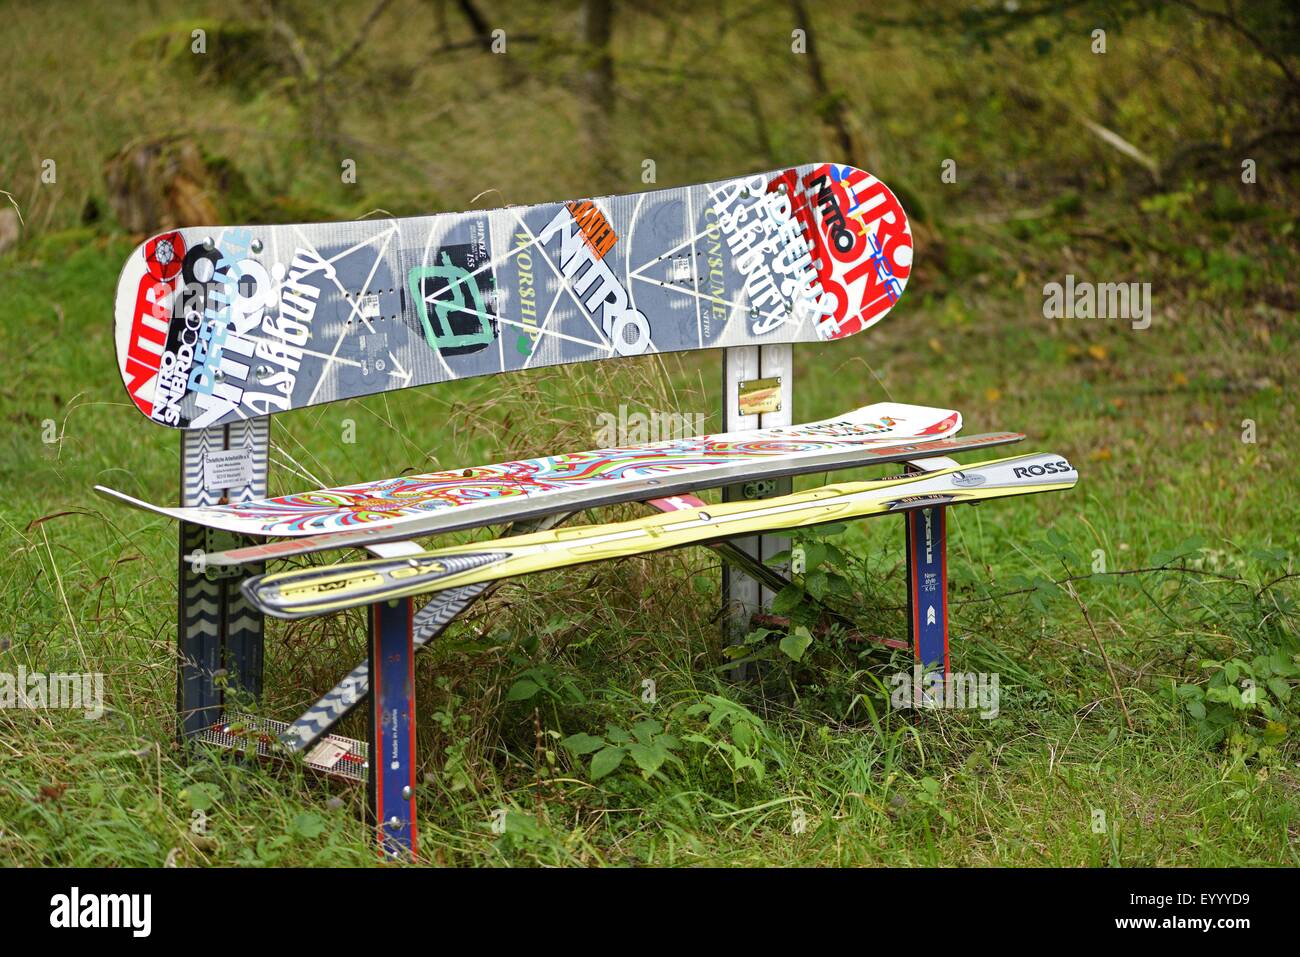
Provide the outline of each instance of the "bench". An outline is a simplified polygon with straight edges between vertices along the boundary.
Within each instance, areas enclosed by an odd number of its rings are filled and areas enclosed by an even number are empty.
[[[911,264],[911,234],[898,201],[878,179],[850,167],[822,163],[700,186],[562,204],[363,223],[174,230],[152,238],[132,253],[118,284],[115,337],[122,380],[135,406],[153,422],[179,429],[180,506],[158,506],[111,488],[97,492],[178,520],[177,736],[273,756],[296,752],[320,772],[367,783],[367,810],[381,854],[405,858],[416,854],[414,655],[493,585],[488,581],[369,606],[369,658],[295,723],[256,718],[245,707],[262,695],[264,617],[241,588],[264,574],[270,559],[356,547],[388,560],[421,551],[415,540],[463,528],[501,524],[512,533],[545,530],[590,507],[640,501],[661,512],[703,506],[693,493],[719,487],[725,502],[783,499],[794,475],[896,461],[910,474],[957,466],[946,454],[1019,441],[1018,432],[958,439],[961,417],[952,411],[882,402],[825,422],[794,426],[793,343],[841,339],[881,320],[901,295]],[[271,419],[278,413],[340,399],[534,367],[696,349],[721,349],[723,435],[464,468],[269,497]],[[945,501],[928,499],[903,510],[915,658],[924,666],[949,671]],[[785,536],[758,533],[710,543],[723,558],[724,639],[737,642],[790,578],[767,560],[789,546]],[[339,718],[369,699],[370,731],[365,743],[330,734]]]

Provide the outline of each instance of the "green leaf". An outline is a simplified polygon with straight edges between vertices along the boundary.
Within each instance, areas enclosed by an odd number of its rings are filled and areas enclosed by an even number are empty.
[[[827,560],[829,550],[827,545],[819,542],[809,542],[804,546],[805,550],[805,571],[810,572],[816,570]]]
[[[666,758],[666,753],[660,749],[642,744],[633,744],[628,746],[627,751],[647,778],[658,770]]]
[[[1186,704],[1186,708],[1189,714],[1195,719],[1199,721],[1205,719],[1207,712],[1204,704],[1199,700],[1189,700]]]
[[[507,701],[517,701],[530,699],[538,693],[541,689],[537,683],[529,679],[521,679],[512,685],[508,692],[507,697]]]
[[[603,737],[590,735],[584,732],[579,732],[565,738],[561,741],[561,745],[578,757],[594,752],[607,744]]]
[[[1069,547],[1070,543],[1068,539],[1059,531],[1055,528],[1049,528],[1046,535],[1047,541],[1057,549],[1065,549]]]
[[[544,836],[544,830],[535,818],[516,809],[510,807],[505,814],[505,832],[514,835],[530,840],[538,840]]]
[[[804,598],[804,592],[799,586],[792,583],[784,587],[774,596],[772,604],[772,613],[776,615],[787,615],[801,604]]]
[[[846,530],[848,526],[841,524],[831,524],[805,529],[800,532],[801,537],[806,540],[817,539],[822,539],[836,536],[841,534]]]
[[[1240,691],[1235,687],[1226,685],[1221,687],[1213,687],[1208,690],[1205,697],[1207,701],[1219,703],[1231,703],[1240,701]]]
[[[615,770],[621,763],[626,754],[625,750],[620,747],[609,746],[596,753],[591,762],[591,775],[593,780],[598,780]]]
[[[663,728],[661,723],[651,718],[647,718],[635,723],[632,728],[632,733],[636,740],[645,745],[651,744],[655,736],[662,732]]]
[[[1270,656],[1271,670],[1274,674],[1282,676],[1300,676],[1300,666],[1283,654],[1279,652]]]
[[[818,570],[809,570],[804,577],[804,584],[807,592],[817,599],[822,599],[826,595],[828,588],[828,577],[825,571]]]
[[[1283,679],[1279,677],[1272,677],[1267,682],[1267,686],[1274,696],[1279,702],[1284,704],[1289,700],[1292,690],[1289,684]]]
[[[1186,540],[1173,548],[1158,552],[1151,557],[1151,564],[1158,566],[1167,565],[1177,560],[1199,552],[1206,542],[1205,538],[1201,536],[1195,536]]]
[[[612,724],[607,724],[606,733],[605,737],[609,741],[615,744],[625,744],[630,742],[632,738],[628,731],[619,726]]]
[[[846,577],[836,574],[832,574],[829,578],[830,590],[832,594],[841,597],[852,597],[853,593],[853,589],[852,582]]]
[[[312,812],[304,812],[296,815],[292,820],[289,830],[295,836],[309,839],[317,837],[325,831],[325,821],[321,816]]]
[[[1252,548],[1247,551],[1248,555],[1265,564],[1280,564],[1285,562],[1288,556],[1286,550],[1281,548]]]
[[[778,645],[782,652],[795,661],[801,661],[804,654],[812,642],[812,637],[808,629],[802,626],[798,626],[791,632],[783,637]]]
[[[207,811],[220,801],[222,793],[216,785],[208,783],[196,783],[181,792],[182,799],[187,800],[192,810]]]

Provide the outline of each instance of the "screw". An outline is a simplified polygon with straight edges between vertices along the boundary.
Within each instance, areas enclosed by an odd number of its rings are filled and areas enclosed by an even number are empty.
[[[413,794],[412,789],[409,785],[403,787],[401,795],[404,800],[410,800]]]
[[[255,254],[263,252],[263,242],[259,239],[254,239],[250,248]]]

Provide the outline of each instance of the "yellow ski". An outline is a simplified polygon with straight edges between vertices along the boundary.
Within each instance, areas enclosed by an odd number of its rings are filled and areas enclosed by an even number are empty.
[[[558,568],[765,532],[808,526],[938,505],[953,505],[1003,497],[1067,489],[1077,484],[1078,474],[1063,456],[1039,453],[883,480],[834,484],[781,497],[686,509],[623,522],[555,529],[488,542],[446,547],[407,557],[354,562],[255,576],[241,585],[250,602],[265,613],[284,618],[298,618],[481,582],[513,577]]]

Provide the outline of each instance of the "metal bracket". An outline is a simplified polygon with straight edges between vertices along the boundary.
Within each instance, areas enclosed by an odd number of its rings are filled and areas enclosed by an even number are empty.
[[[778,493],[778,481],[774,479],[760,479],[744,483],[742,487],[742,496],[748,500],[759,499],[773,496]]]
[[[204,551],[209,554],[233,549],[248,543],[246,537],[227,531],[204,526]],[[203,563],[203,573],[207,580],[212,581],[241,577],[248,573],[247,567],[242,565],[225,566]]]

